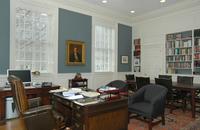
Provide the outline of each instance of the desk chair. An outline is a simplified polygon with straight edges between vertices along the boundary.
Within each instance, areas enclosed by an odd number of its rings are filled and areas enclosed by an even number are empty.
[[[39,106],[38,98],[28,100],[25,92],[24,86],[22,82],[18,77],[12,75],[8,77],[8,80],[11,85],[11,90],[13,94],[14,103],[15,103],[19,116],[20,117],[24,119],[27,130],[59,130],[64,128],[64,121],[63,117],[54,111],[53,113],[51,105],[47,105]]]
[[[129,97],[128,104],[129,120],[132,116],[132,114],[136,114],[138,116],[142,117],[142,118],[138,118],[141,120],[143,117],[145,120],[144,121],[148,123],[149,129],[150,130],[152,130],[152,126],[155,125],[152,120],[160,116],[162,117],[162,121],[161,119],[163,126],[165,123],[165,118],[164,114],[165,108],[165,104],[167,92],[167,88],[164,87],[159,85],[154,85],[150,84],[152,85],[146,85],[138,90],[134,95]]]
[[[126,83],[128,84],[128,89],[132,91],[136,91],[136,87],[135,78],[134,74],[127,74],[125,75],[126,79]]]
[[[146,85],[150,84],[150,77],[136,77],[136,80],[137,90],[141,88]]]
[[[69,83],[68,86],[70,88],[86,88],[87,90],[88,86],[88,79],[70,79],[68,83]]]
[[[167,107],[171,108],[170,109],[170,113],[172,113],[172,110],[176,108],[175,107],[174,103],[177,99],[176,91],[173,91],[172,86],[172,81],[169,77],[168,79],[166,78],[155,78],[155,83],[159,85],[161,85],[167,88],[168,92],[167,93],[166,99],[167,103],[166,101]]]
[[[187,101],[189,98],[190,102],[191,104],[191,102],[190,98],[191,100],[191,96],[190,93],[189,93],[185,91],[181,91],[179,92],[180,94],[179,93],[181,100],[182,98],[183,105],[182,109],[183,109],[184,112],[185,110],[187,105]],[[189,85],[193,85],[193,77],[185,76],[177,76],[177,83],[179,83]]]

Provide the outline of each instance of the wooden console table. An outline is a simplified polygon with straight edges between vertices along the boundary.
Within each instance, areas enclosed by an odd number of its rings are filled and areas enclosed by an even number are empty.
[[[41,97],[41,100],[42,104],[46,105],[51,103],[50,98],[50,96],[49,91],[51,90],[58,89],[61,87],[54,85],[56,86],[48,87],[27,87],[25,88],[26,92],[28,98],[39,97]],[[0,90],[0,125],[5,123],[5,114],[6,110],[5,105],[5,98],[9,97],[13,97],[12,96],[11,88],[4,88]]]
[[[127,130],[128,128],[128,101],[126,97],[122,97],[119,99],[112,100],[110,101],[103,101],[98,103],[87,105],[79,105],[70,100],[69,100],[62,96],[62,93],[54,93],[52,99],[54,108],[65,116],[67,123],[67,125],[71,127],[74,130]]]

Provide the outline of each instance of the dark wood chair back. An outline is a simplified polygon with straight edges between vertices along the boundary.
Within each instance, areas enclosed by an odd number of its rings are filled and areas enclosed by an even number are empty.
[[[136,77],[136,81],[137,89],[139,89],[144,86],[150,84],[150,77]]]
[[[170,97],[171,94],[173,94],[172,85],[172,80],[171,79],[163,78],[155,78],[155,83],[159,85],[161,85],[167,88],[168,90],[167,97]]]
[[[135,78],[134,74],[127,74],[125,75],[126,79],[127,80],[135,80]]]
[[[157,77],[162,78],[163,78],[172,80],[172,76],[170,75],[160,75]]]
[[[70,79],[69,82],[68,86],[70,87],[68,88],[88,88],[88,79]]]

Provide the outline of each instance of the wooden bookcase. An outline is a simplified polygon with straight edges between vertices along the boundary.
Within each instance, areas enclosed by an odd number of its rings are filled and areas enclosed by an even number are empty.
[[[184,31],[186,32],[182,32],[169,34],[166,35],[166,73],[173,74],[192,74],[192,31]]]
[[[194,29],[194,56],[193,54],[194,58],[194,63],[193,70],[193,74],[198,74],[199,76],[200,72],[200,29],[196,29],[195,31]]]
[[[141,46],[140,41],[142,40],[138,39],[134,39],[134,53],[133,66],[134,72],[140,72],[141,68]]]

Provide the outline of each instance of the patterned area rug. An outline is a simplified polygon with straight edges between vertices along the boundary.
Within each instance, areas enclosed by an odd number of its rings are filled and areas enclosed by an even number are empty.
[[[161,123],[157,125],[153,126],[153,130],[200,130],[200,116],[198,112],[196,115],[196,119],[192,118],[191,113],[192,112],[188,111],[183,112],[183,111],[179,109],[175,110],[170,114],[168,109],[166,109],[165,114],[165,125],[161,125],[163,124]],[[148,130],[148,124],[144,122],[137,120],[133,118],[134,119],[131,119],[128,126],[128,130]]]

